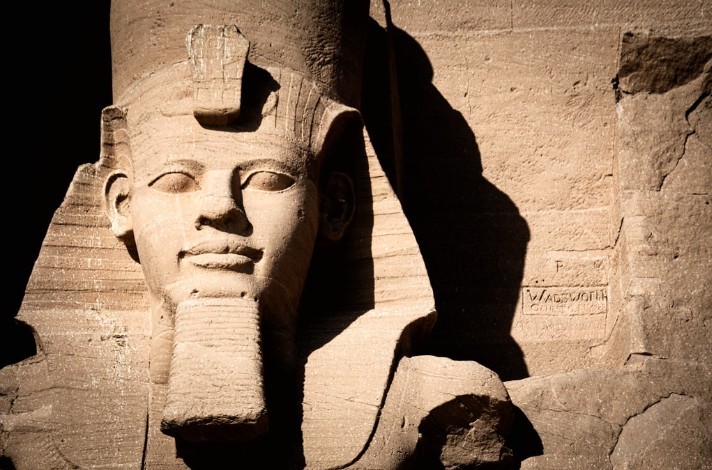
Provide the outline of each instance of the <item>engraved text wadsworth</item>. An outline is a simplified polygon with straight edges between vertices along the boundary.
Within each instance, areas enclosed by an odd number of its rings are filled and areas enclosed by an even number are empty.
[[[594,287],[522,287],[522,296],[523,314],[528,315],[594,315],[607,313],[608,287],[602,286]]]

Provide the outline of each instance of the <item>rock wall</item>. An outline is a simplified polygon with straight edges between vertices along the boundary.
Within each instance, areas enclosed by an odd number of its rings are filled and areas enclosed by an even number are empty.
[[[710,202],[712,142],[710,136],[712,34],[710,2],[653,1],[411,2],[393,0],[389,12],[374,3],[372,13],[382,26],[390,28],[399,79],[402,161],[390,166],[431,275],[439,317],[431,347],[432,353],[480,361],[500,374],[520,412],[510,444],[523,469],[711,468],[709,406],[712,401],[710,359],[711,276]]]
[[[631,352],[699,361],[709,359],[710,347],[706,344],[710,299],[703,286],[710,275],[709,202],[710,173],[709,116],[710,3],[702,1],[510,2],[409,1],[390,1],[391,27],[400,83],[403,148],[402,196],[432,278],[440,317],[433,341],[434,353],[479,361],[508,378],[559,373],[595,366],[610,367],[624,364]],[[371,15],[386,27],[386,12],[379,2],[373,2]]]

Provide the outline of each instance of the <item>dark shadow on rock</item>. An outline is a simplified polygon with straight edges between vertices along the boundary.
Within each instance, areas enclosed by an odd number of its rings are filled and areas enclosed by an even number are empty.
[[[432,83],[433,69],[427,56],[417,41],[402,30],[392,27],[392,47],[396,58],[401,121],[403,184],[400,190],[405,211],[417,239],[428,270],[439,315],[427,353],[463,360],[474,360],[497,372],[504,381],[528,377],[528,371],[520,348],[511,336],[511,326],[520,292],[526,250],[530,235],[528,225],[511,199],[482,176],[481,157],[475,135],[461,114],[451,106]],[[371,26],[366,68],[363,109],[367,129],[377,153],[392,184],[396,183],[393,129],[391,122],[392,111],[389,100],[387,33],[373,21]]]
[[[533,425],[520,408],[513,406],[514,412],[514,416],[511,431],[506,443],[507,447],[512,450],[515,462],[521,462],[526,459],[534,456],[543,455],[543,444]]]
[[[0,325],[0,361],[0,368],[17,363],[21,361],[37,354],[37,347],[34,335],[33,329],[25,323],[16,320],[12,318],[0,318]]]
[[[0,456],[0,470],[15,470],[15,467],[13,463],[8,457],[4,456]]]
[[[501,439],[511,431],[513,407],[510,402],[494,400],[486,396],[465,395],[455,397],[451,400],[431,410],[418,426],[419,440],[412,460],[413,468],[425,470],[446,468],[442,460],[443,455],[449,455],[446,459],[461,459],[462,463],[478,456],[477,461],[467,464],[451,461],[447,468],[467,469],[466,468],[510,470],[514,467],[511,451]],[[465,439],[454,446],[450,434],[453,429],[467,430],[476,421],[479,425],[475,439]]]
[[[176,440],[177,454],[191,470],[229,470],[237,468],[266,468],[278,470],[290,470],[302,468],[289,460],[289,453],[277,451],[265,440],[260,440],[248,443],[220,442],[195,443]]]
[[[373,260],[371,256],[374,219],[372,191],[362,132],[359,124],[343,134],[332,151],[335,158],[331,158],[323,163],[320,186],[324,189],[331,172],[342,172],[348,174],[354,182],[356,197],[356,213],[343,239],[336,242],[320,238],[317,242],[300,304],[298,337],[299,341],[299,358],[296,402],[298,411],[294,424],[300,436],[292,441],[301,446],[302,440],[300,425],[303,411],[305,365],[311,353],[333,340],[361,315],[375,307],[374,293],[375,285]],[[304,457],[302,447],[293,450],[297,462]],[[282,384],[279,389],[285,389]]]

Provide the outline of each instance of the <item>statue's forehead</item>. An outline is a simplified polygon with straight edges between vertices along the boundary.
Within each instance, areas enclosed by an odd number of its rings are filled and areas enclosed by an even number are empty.
[[[123,139],[129,143],[131,161],[136,175],[150,171],[169,159],[195,159],[217,165],[234,164],[245,159],[274,159],[290,165],[296,175],[306,175],[315,182],[319,174],[319,162],[326,158],[323,145],[332,128],[342,130],[341,124],[333,127],[334,122],[347,122],[355,116],[355,111],[338,103],[323,95],[314,83],[294,71],[278,68],[261,69],[251,66],[245,82],[241,88],[242,100],[240,115],[237,119],[226,124],[212,125],[197,119],[194,114],[195,94],[188,64],[181,62],[168,67],[134,83],[122,96],[117,107],[121,109],[126,133]]]
[[[129,128],[131,155],[134,171],[138,177],[156,172],[171,162],[190,160],[197,162],[207,169],[229,168],[243,166],[247,167],[259,161],[270,163],[296,175],[314,176],[316,161],[312,154],[297,141],[286,136],[273,133],[270,126],[262,126],[250,131],[231,127],[208,128],[202,126],[190,115],[165,116],[159,113],[149,115],[143,114],[141,121],[130,124]]]
[[[252,154],[273,153],[288,153],[294,156],[307,157],[308,151],[301,143],[287,136],[273,132],[267,125],[248,130],[234,126],[214,127],[203,127],[191,116],[168,116],[154,115],[147,118],[144,114],[144,119],[138,122],[129,122],[129,134],[132,149],[154,154],[164,154],[172,149],[195,153],[206,152],[236,152]]]

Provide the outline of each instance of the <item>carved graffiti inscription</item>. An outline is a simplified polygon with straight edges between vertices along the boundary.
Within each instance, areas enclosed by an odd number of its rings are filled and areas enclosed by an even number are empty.
[[[561,315],[565,316],[588,315],[594,315],[607,313],[608,297],[607,287],[601,286],[594,287],[523,287],[522,296],[523,314],[528,315]]]

